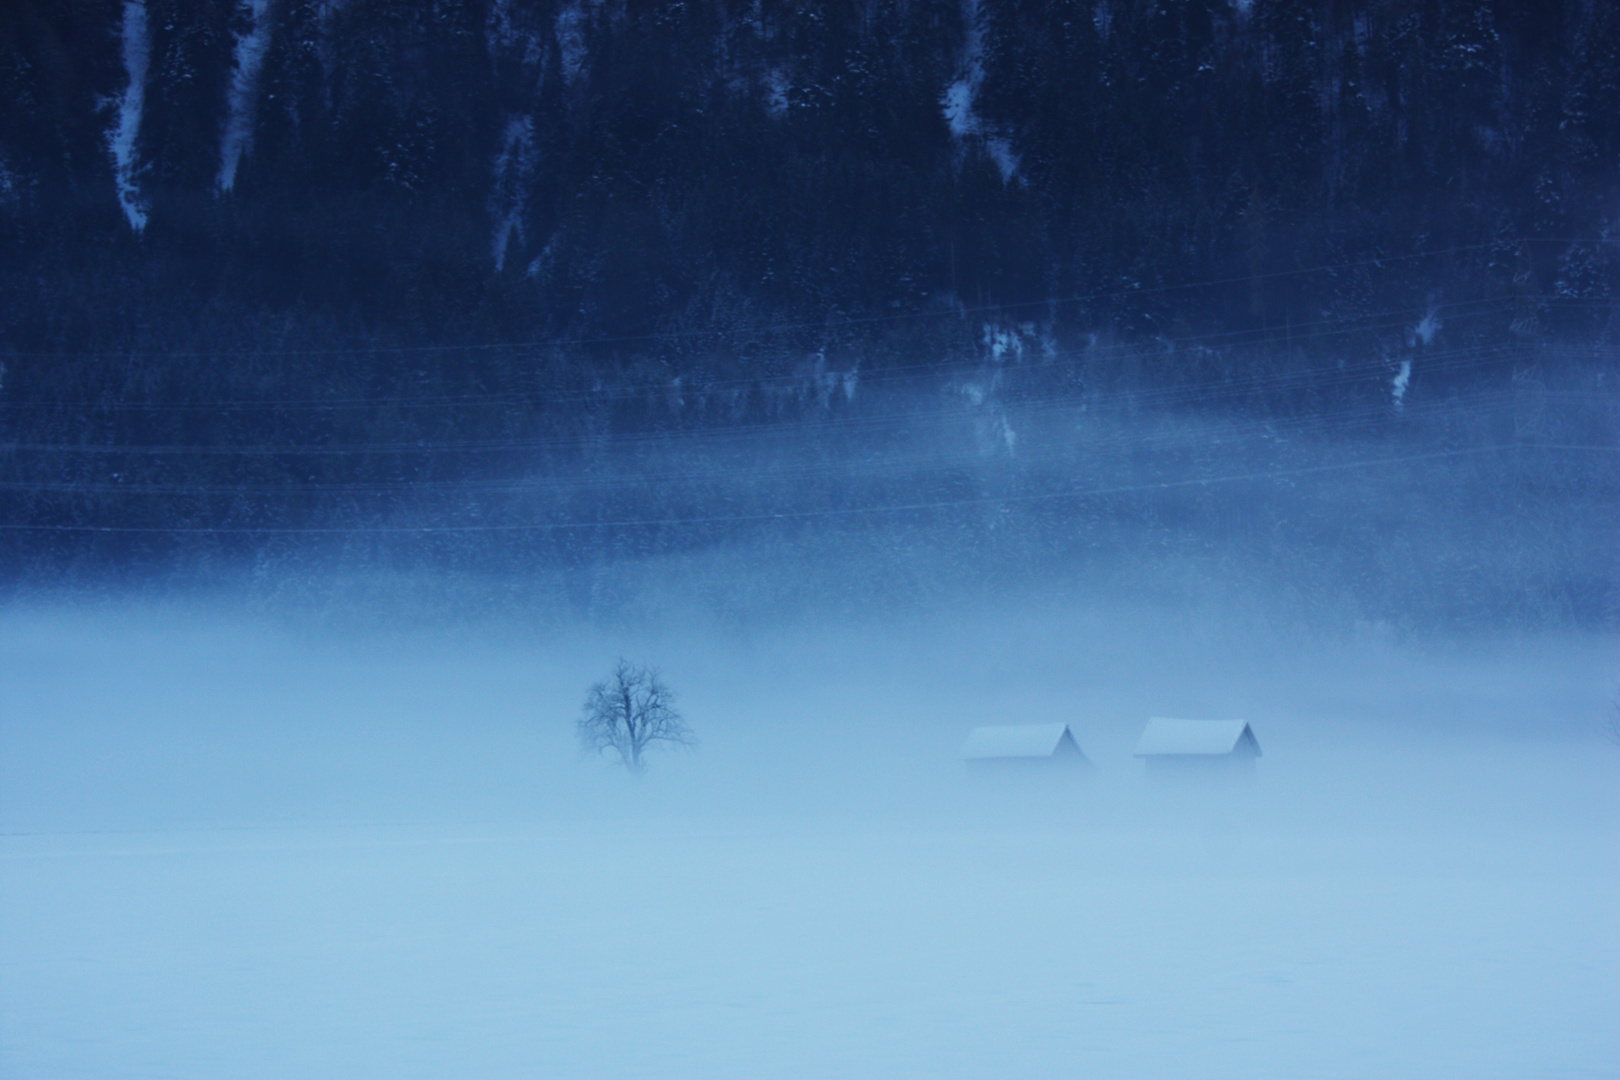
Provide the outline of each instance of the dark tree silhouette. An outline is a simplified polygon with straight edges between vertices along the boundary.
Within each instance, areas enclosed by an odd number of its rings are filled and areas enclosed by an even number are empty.
[[[610,676],[590,688],[577,729],[582,746],[587,753],[615,752],[628,771],[638,774],[644,770],[643,754],[655,742],[686,747],[695,746],[695,740],[683,717],[675,708],[673,694],[663,682],[657,669],[619,660]]]

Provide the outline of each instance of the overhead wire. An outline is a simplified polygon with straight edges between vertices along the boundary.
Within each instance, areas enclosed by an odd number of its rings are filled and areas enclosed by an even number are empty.
[[[1290,418],[1204,424],[1195,429],[1099,436],[1089,430],[1059,446],[1048,439],[1038,446],[1037,456],[988,453],[969,444],[952,451],[931,446],[899,452],[867,452],[858,459],[811,457],[783,464],[762,462],[763,448],[747,447],[734,454],[716,453],[714,447],[698,447],[709,465],[723,465],[725,480],[732,485],[788,479],[810,480],[846,476],[855,471],[869,477],[927,468],[933,470],[988,466],[1033,468],[1037,463],[1125,451],[1156,451],[1229,442],[1259,435],[1279,440],[1303,434],[1344,437],[1357,434],[1392,420],[1388,405],[1339,412],[1331,418]],[[692,472],[689,452],[674,450],[653,460],[663,468],[649,471],[636,467],[640,462],[618,460],[603,468],[556,473],[532,473],[513,478],[425,478],[370,482],[180,483],[133,483],[78,480],[48,482],[0,480],[0,490],[129,495],[281,495],[291,498],[317,494],[376,494],[449,490],[474,494],[593,490],[656,484],[701,483],[717,474]],[[1499,394],[1462,408],[1446,402],[1447,414],[1452,420],[1480,415],[1503,398]],[[970,417],[934,415],[940,429],[929,432],[929,443],[950,435],[948,428]],[[1425,419],[1429,412],[1420,405],[1403,417],[1409,422]],[[1014,412],[1013,417],[1022,425],[1035,418],[1028,412]],[[672,455],[688,465],[672,469],[667,459]],[[733,460],[746,452],[748,461]]]
[[[1473,422],[1500,409],[1512,396],[1496,392],[1467,400],[1419,403],[1395,415],[1386,403],[1320,416],[1247,419],[1224,417],[1147,432],[1106,422],[1078,425],[1067,439],[1053,439],[1048,432],[1031,453],[989,452],[957,437],[957,450],[939,449],[955,417],[936,416],[945,425],[897,452],[867,452],[859,456],[805,456],[788,449],[786,459],[768,459],[763,447],[744,448],[746,460],[722,453],[654,457],[654,469],[638,468],[638,461],[615,461],[599,468],[496,478],[427,478],[374,482],[232,484],[66,481],[0,481],[0,490],[84,495],[247,496],[278,496],[291,500],[313,496],[451,492],[471,496],[599,495],[622,489],[672,490],[722,486],[733,493],[784,481],[805,484],[856,478],[872,481],[929,474],[937,479],[969,470],[1015,482],[1043,478],[1055,470],[1116,464],[1122,455],[1202,453],[1244,445],[1288,449],[1304,438],[1347,440],[1385,429],[1394,421],[1411,426],[1442,417],[1452,424]],[[1015,412],[1014,417],[1027,432],[1031,416]]]
[[[336,398],[235,398],[190,402],[154,402],[85,398],[69,400],[0,400],[0,410],[86,409],[101,413],[125,411],[152,412],[234,411],[259,409],[328,411],[385,408],[419,409],[448,407],[553,405],[584,401],[645,400],[656,390],[647,383],[637,385],[459,394],[391,395]],[[1282,327],[1255,328],[1208,334],[1156,338],[1148,342],[1096,343],[1083,348],[1044,351],[1037,362],[1048,367],[1053,360],[1121,361],[1162,356],[1175,349],[1198,348],[1212,351],[1280,341],[1296,347],[1349,332],[1367,333],[1398,328],[1408,330],[1416,312],[1444,314],[1450,321],[1496,310],[1502,303],[1525,299],[1516,293],[1306,321]],[[660,387],[664,392],[700,396],[722,395],[728,390],[802,386],[815,372],[793,371],[719,379],[710,378],[676,390],[671,378]],[[972,371],[986,364],[983,357],[909,363],[876,370],[820,373],[831,378],[854,374],[862,384],[909,380],[929,372]],[[217,357],[238,355],[222,351]]]
[[[417,455],[559,451],[612,443],[623,447],[641,443],[664,445],[675,439],[723,440],[782,429],[782,420],[620,433],[602,431],[549,436],[540,438],[504,436],[495,438],[418,440],[401,442],[250,444],[208,443],[176,444],[0,442],[0,450],[34,454],[143,454],[147,455],[272,457],[358,455]],[[1081,405],[1102,408],[1121,402],[1138,407],[1162,407],[1195,403],[1215,392],[1229,399],[1261,388],[1275,394],[1308,387],[1326,390],[1361,382],[1374,374],[1393,374],[1399,366],[1385,357],[1318,371],[1272,375],[1261,372],[1235,378],[1223,377],[1159,388],[1131,388],[1044,397],[1046,406],[1059,409]],[[851,430],[881,426],[903,416],[928,417],[938,410],[933,406],[916,406],[903,410],[846,413],[807,421],[822,431]],[[1489,351],[1467,346],[1449,350],[1433,350],[1422,357],[1424,373],[1446,373],[1471,367]]]
[[[215,535],[342,535],[508,533],[536,533],[579,530],[678,527],[907,513],[979,506],[1081,499],[1366,469],[1469,456],[1515,449],[1513,444],[1472,447],[1330,464],[1037,493],[970,497],[863,506],[755,512],[745,514],[583,521],[415,525],[303,526],[162,526],[0,523],[0,531],[16,531],[124,534]]]
[[[116,349],[85,351],[16,351],[9,355],[34,358],[77,358],[157,355],[173,358],[372,355],[418,355],[439,352],[467,352],[582,347],[714,336],[722,332],[733,336],[805,329],[832,329],[901,322],[922,318],[953,318],[1094,302],[1128,296],[1148,296],[1222,286],[1360,269],[1536,243],[1613,244],[1605,238],[1527,237],[1507,241],[1495,240],[1428,251],[1391,254],[1282,270],[1148,286],[1132,284],[1067,296],[992,304],[959,305],[928,311],[910,311],[830,320],[825,318],[773,322],[715,330],[663,330],[639,334],[549,338],[501,342],[407,346],[355,346],[322,348],[234,350],[166,350],[159,354]]]

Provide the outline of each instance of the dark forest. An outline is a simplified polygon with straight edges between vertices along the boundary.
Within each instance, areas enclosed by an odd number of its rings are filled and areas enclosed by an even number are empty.
[[[1507,449],[1537,504],[1548,488],[1591,493],[1608,457],[1524,458],[1612,440],[1620,143],[1620,10],[1604,3],[1101,0],[1093,4],[984,0],[812,4],[278,0],[247,3],[20,1],[0,12],[0,410],[9,575],[244,557],[368,525],[412,534],[412,561],[508,564],[699,548],[761,518],[913,503],[979,504],[1009,495],[1056,514],[1080,546],[1053,476],[1081,466],[1090,489],[1186,483],[1188,455],[1144,465],[1122,432],[1146,409],[1196,410],[1270,446],[1267,423],[1309,433],[1405,429]],[[1009,441],[1069,407],[1092,410],[1091,447]],[[908,439],[922,464],[862,469],[872,449]],[[1588,573],[1566,606],[1607,610]],[[1319,468],[1316,458],[1270,454],[1264,469]],[[1134,521],[1193,513],[1181,506],[1119,511]],[[964,464],[916,440],[977,447]],[[782,479],[807,454],[822,465],[805,481]],[[733,441],[694,446],[679,435],[720,431]],[[920,399],[931,417],[892,434]],[[576,525],[627,522],[607,539]],[[504,530],[497,555],[468,548]],[[744,459],[770,475],[744,484]]]

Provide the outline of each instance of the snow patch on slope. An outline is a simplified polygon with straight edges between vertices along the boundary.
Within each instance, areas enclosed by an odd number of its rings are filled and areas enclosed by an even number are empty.
[[[1438,333],[1444,326],[1436,310],[1430,309],[1414,328],[1412,334],[1413,343],[1421,342],[1424,347],[1430,346]]]
[[[554,27],[560,57],[562,74],[566,82],[572,83],[579,77],[587,55],[585,32],[586,13],[583,4],[576,2],[567,5],[557,15]]]
[[[251,145],[259,76],[270,41],[271,21],[267,16],[270,0],[241,0],[241,8],[249,20],[247,30],[235,37],[233,71],[227,93],[227,118],[221,139],[220,166],[216,184],[221,193],[232,191],[239,162]]]
[[[1398,411],[1404,407],[1404,398],[1410,384],[1412,365],[1411,359],[1403,359],[1400,363],[1398,372],[1391,381],[1391,388],[1394,407]]]
[[[773,67],[766,71],[763,82],[765,94],[764,102],[767,113],[774,118],[784,116],[791,106],[791,79],[787,71],[781,67]]]
[[[491,256],[497,273],[503,269],[512,236],[522,237],[522,207],[528,184],[534,172],[533,118],[526,116],[510,118],[506,126],[501,147],[494,164],[494,182],[490,202],[490,208],[497,222],[492,239]]]
[[[337,67],[337,54],[334,44],[337,23],[348,7],[350,0],[317,0],[314,6],[316,31],[315,50],[321,64],[324,80],[322,88],[324,98],[328,106],[332,104],[331,83]]]
[[[940,100],[943,114],[952,136],[961,142],[975,141],[996,166],[1004,184],[1019,178],[1020,159],[1008,139],[988,126],[976,110],[976,100],[984,79],[982,15],[978,0],[964,0],[964,19],[967,29],[961,73],[946,89]]]
[[[517,56],[523,65],[530,68],[539,67],[543,60],[542,38],[522,12],[515,20],[510,0],[495,0],[486,21],[486,43],[491,53],[501,53]]]
[[[984,79],[983,60],[983,39],[980,10],[978,0],[964,0],[963,13],[967,33],[963,54],[961,74],[946,90],[941,100],[944,116],[953,136],[962,140],[982,133],[982,124],[975,110],[975,99]]]
[[[122,59],[128,78],[124,91],[117,99],[116,122],[107,135],[109,152],[113,160],[115,185],[119,204],[131,228],[138,233],[143,232],[147,219],[147,209],[137,183],[139,169],[136,146],[144,105],[144,92],[150,57],[150,44],[145,0],[124,0],[122,23]]]

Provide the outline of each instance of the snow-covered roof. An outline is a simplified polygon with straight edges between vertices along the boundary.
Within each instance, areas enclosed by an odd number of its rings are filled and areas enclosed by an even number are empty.
[[[1004,758],[1048,757],[1056,753],[1066,733],[1077,752],[1079,747],[1066,723],[1056,722],[1043,724],[976,727],[970,733],[960,755],[964,760]]]
[[[1151,718],[1142,734],[1134,752],[1134,756],[1191,755],[1227,755],[1240,750],[1260,757],[1260,748],[1247,722],[1243,720],[1191,720],[1164,718]]]

